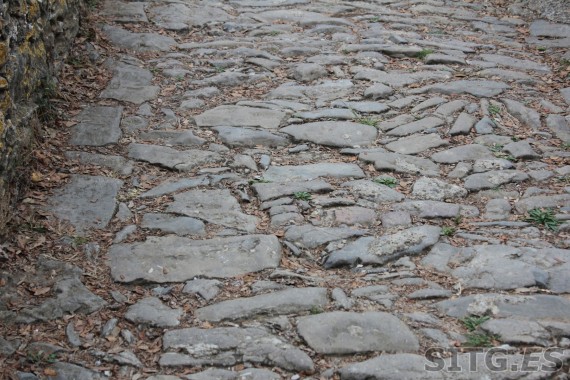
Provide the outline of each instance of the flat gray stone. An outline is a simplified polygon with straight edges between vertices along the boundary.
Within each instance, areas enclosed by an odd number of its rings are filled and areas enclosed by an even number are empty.
[[[509,201],[505,199],[492,199],[487,202],[485,212],[486,213],[482,216],[486,219],[495,220],[507,220],[510,215],[511,207]]]
[[[245,362],[278,367],[291,371],[305,371],[312,372],[314,368],[313,362],[306,353],[283,341],[280,337],[270,334],[263,329],[252,327],[243,328],[235,327],[222,327],[209,329],[191,328],[167,331],[163,337],[163,350],[182,350],[186,353],[170,352],[163,353],[158,363],[163,367],[200,366],[212,365],[226,367],[231,366]]]
[[[185,293],[192,293],[197,294],[205,300],[209,301],[216,297],[220,290],[220,286],[224,284],[218,280],[208,279],[192,279],[194,280],[187,281],[182,291]]]
[[[523,104],[517,101],[510,99],[503,98],[505,99],[501,99],[503,103],[506,107],[508,112],[518,120],[521,124],[530,128],[535,131],[538,131],[541,127],[540,114],[536,111],[523,105]]]
[[[327,290],[324,288],[294,288],[248,297],[243,297],[220,302],[212,305],[197,309],[194,314],[197,319],[210,322],[219,322],[225,320],[230,320],[234,321],[259,315],[265,315],[270,316],[288,314],[295,314],[317,308],[324,309],[328,303]]]
[[[113,44],[121,48],[132,50],[139,52],[158,51],[169,51],[178,44],[176,42],[172,37],[162,35],[155,33],[137,33],[131,32],[122,28],[109,25],[105,25],[102,29],[103,32]]]
[[[370,101],[351,101],[337,100],[331,103],[332,107],[347,108],[353,110],[357,112],[366,113],[382,113],[386,112],[391,108],[386,105],[382,103]]]
[[[546,73],[550,72],[550,68],[546,65],[540,64],[534,61],[518,59],[513,57],[495,54],[481,54],[481,58],[486,61],[492,62],[504,66],[518,69],[527,70],[531,70]]]
[[[404,256],[415,255],[420,253],[425,249],[432,246],[438,241],[441,229],[439,226],[427,226],[414,227],[392,234],[383,236],[378,238],[370,237],[364,237],[357,240],[336,251],[332,252],[325,263],[325,268],[330,268],[345,265],[352,265],[356,263],[384,265],[388,262],[394,261]]]
[[[158,5],[148,8],[149,17],[153,23],[162,28],[177,31],[187,30],[193,27],[200,27],[210,23],[216,23],[228,21],[230,18],[229,14],[219,7],[215,7],[204,4],[196,5],[189,3],[168,3],[170,4]]]
[[[546,347],[551,346],[551,335],[545,328],[538,323],[533,321],[528,321],[513,319],[492,319],[481,325],[481,329],[486,332],[493,335],[500,336],[501,342],[509,344],[521,344],[536,345]]]
[[[489,117],[486,116],[481,119],[475,124],[475,130],[477,134],[481,135],[488,134],[492,134],[497,127],[497,125],[494,120]]]
[[[296,80],[300,82],[310,82],[317,79],[327,76],[328,74],[327,70],[322,66],[318,64],[314,63],[302,63],[295,65],[291,71],[291,76]]]
[[[332,186],[326,182],[321,180],[308,180],[310,181],[279,183],[259,183],[252,185],[255,191],[260,200],[264,202],[273,199],[279,198],[285,196],[292,195],[298,192],[320,193],[333,191]]]
[[[363,178],[365,175],[358,165],[345,163],[319,163],[315,164],[311,164],[294,166],[271,166],[263,175],[264,179],[274,182],[280,183],[287,182],[296,182],[306,180],[312,180],[321,177],[348,178]]]
[[[19,340],[7,340],[1,337],[0,338],[0,352],[3,356],[8,357],[12,355],[17,350],[20,345],[21,341]]]
[[[377,203],[389,203],[402,201],[404,199],[404,195],[393,189],[385,185],[380,184],[367,180],[356,180],[354,181],[346,182],[342,184],[342,187],[349,188],[354,195],[355,193],[358,197]]]
[[[382,214],[380,217],[381,222],[384,227],[387,228],[402,226],[410,226],[412,222],[410,214],[406,212],[402,211],[395,211]]]
[[[431,70],[411,72],[392,71],[388,72],[379,70],[369,69],[365,69],[358,72],[353,78],[357,80],[366,80],[383,83],[385,85],[395,87],[401,87],[412,84],[430,80],[443,80],[451,78],[451,73],[447,71],[439,71]]]
[[[439,134],[435,133],[424,135],[414,135],[404,138],[399,139],[386,145],[386,149],[403,154],[417,154],[433,148],[448,145],[449,142],[440,138]]]
[[[448,183],[438,179],[423,177],[415,182],[413,186],[412,195],[419,199],[423,199],[440,201],[457,198],[464,198],[468,192],[462,187]]]
[[[345,239],[347,238],[361,236],[367,233],[367,230],[362,230],[343,227],[318,227],[310,225],[302,225],[298,226],[292,226],[288,228],[285,234],[285,239],[292,242],[298,247],[311,249],[333,241]]]
[[[90,106],[81,112],[77,117],[78,123],[72,129],[72,136],[69,143],[72,145],[97,146],[103,146],[111,144],[116,144],[122,135],[120,127],[120,123],[123,110],[123,107]]]
[[[445,289],[435,289],[428,288],[424,289],[420,289],[409,294],[407,298],[414,299],[423,299],[446,298],[450,297],[453,293],[449,290]]]
[[[129,157],[137,160],[159,165],[171,169],[181,171],[189,171],[207,164],[219,162],[223,159],[218,153],[196,149],[192,149],[180,151],[169,147],[157,145],[131,143],[129,146]]]
[[[171,131],[160,130],[156,131],[141,132],[138,136],[138,138],[143,141],[159,141],[166,145],[189,146],[200,146],[204,144],[206,140],[202,138],[195,135],[192,131],[186,130],[173,130]]]
[[[402,353],[391,355],[384,354],[362,362],[350,364],[340,369],[341,380],[399,380],[404,379],[443,380],[444,378],[441,372],[437,371],[426,371],[426,366],[430,366],[435,367],[435,365],[423,356],[419,355]]]
[[[344,120],[351,120],[356,118],[357,114],[350,109],[340,108],[320,108],[313,111],[309,111],[301,112],[294,114],[293,117],[298,118],[305,120],[333,119]]]
[[[546,119],[546,124],[549,129],[554,133],[554,135],[565,143],[570,143],[570,119],[565,118],[564,116],[551,114]]]
[[[491,158],[487,159],[477,159],[474,163],[472,169],[473,173],[480,173],[489,171],[493,170],[497,170],[514,169],[514,164],[510,161],[505,159],[497,158]]]
[[[142,324],[146,324],[158,327],[171,327],[178,326],[183,313],[182,309],[177,308],[173,309],[165,305],[157,297],[147,297],[130,306],[125,314],[125,318],[133,323]]]
[[[285,146],[289,144],[289,136],[274,133],[264,130],[260,130],[248,128],[232,127],[214,127],[212,129],[218,132],[220,138],[224,144],[233,147],[250,147],[252,148],[258,146],[274,147]]]
[[[144,8],[145,3],[139,2],[135,2],[129,3],[118,1],[107,0],[104,4],[102,14],[110,17],[114,22],[129,23],[134,23],[139,22],[143,23],[148,21]]]
[[[534,151],[532,147],[528,141],[519,141],[515,142],[512,142],[504,146],[503,151],[507,152],[517,159],[533,159],[538,158],[541,156]]]
[[[281,129],[282,132],[292,135],[295,140],[306,141],[312,142],[318,144],[337,147],[369,146],[375,142],[377,135],[376,127],[352,122],[340,122],[324,121],[318,122],[291,125]]]
[[[519,199],[519,201],[515,203],[515,209],[520,213],[525,213],[533,209],[538,208],[551,208],[566,207],[570,206],[570,194],[559,194],[557,195],[541,195],[526,197]]]
[[[508,85],[502,82],[483,80],[459,80],[455,81],[429,85],[416,89],[409,91],[413,94],[432,93],[439,93],[449,95],[454,95],[469,94],[478,97],[493,97],[499,95],[505,90],[510,88]]]
[[[448,273],[461,280],[464,287],[469,288],[507,290],[535,286],[551,290],[554,294],[567,292],[570,287],[570,281],[565,275],[570,267],[569,261],[565,260],[570,257],[570,251],[553,248],[546,248],[540,249],[524,247],[517,248],[504,245],[479,245],[471,247],[458,248],[445,244],[437,244],[421,262],[425,265],[435,267],[437,270]]]
[[[379,312],[367,312],[361,313],[338,311],[302,317],[297,320],[297,328],[300,335],[312,349],[321,354],[350,354],[377,351],[393,352],[404,351],[415,351],[419,349],[419,342],[409,328],[401,321],[391,314]]]
[[[496,78],[507,82],[514,81],[523,84],[536,84],[536,79],[530,75],[524,72],[520,71],[516,71],[503,69],[493,68],[489,68],[476,72],[478,76],[486,78]]]
[[[472,191],[495,188],[504,184],[515,182],[521,182],[526,180],[530,177],[526,173],[516,170],[494,170],[483,173],[478,173],[466,176],[464,185],[467,190]]]
[[[402,203],[394,205],[393,209],[396,211],[404,211],[409,213],[414,216],[427,219],[450,218],[455,218],[461,215],[467,214],[467,216],[477,216],[479,212],[476,207],[431,200],[409,200]]]
[[[67,159],[79,161],[81,164],[90,165],[94,165],[108,168],[121,175],[125,175],[126,176],[131,174],[133,170],[133,162],[128,160],[121,156],[107,155],[86,152],[74,151],[64,152]]]
[[[469,144],[467,145],[457,146],[444,151],[439,152],[432,155],[431,158],[434,161],[440,163],[450,164],[467,161],[474,161],[483,157],[488,157],[493,155],[490,150],[484,146],[477,144]]]
[[[108,261],[114,281],[131,282],[138,280],[143,280],[151,282],[177,282],[186,281],[198,276],[227,278],[278,266],[281,256],[281,247],[276,237],[269,235],[250,235],[204,240],[196,240],[171,235],[164,237],[148,237],[145,242],[113,245],[109,250]]]
[[[142,229],[143,228],[153,229],[162,231],[166,233],[173,233],[180,236],[187,235],[196,235],[200,236],[205,234],[205,226],[203,222],[197,219],[188,217],[182,217],[173,215],[158,213],[148,213],[143,216],[141,224]]]
[[[465,65],[466,63],[464,58],[451,55],[444,54],[438,53],[433,53],[427,55],[424,60],[425,63],[429,65],[434,64],[452,64]]]
[[[385,132],[393,129],[402,125],[411,123],[417,120],[414,116],[407,114],[401,114],[389,120],[380,122],[377,124],[377,128]]]
[[[570,105],[570,87],[566,87],[566,88],[559,89],[560,93],[567,104]]]
[[[200,177],[192,178],[184,178],[179,180],[169,181],[164,182],[148,191],[140,195],[141,198],[149,198],[161,196],[167,194],[181,190],[201,186],[206,186],[210,184],[210,180],[205,176]]]
[[[564,38],[570,36],[570,26],[566,24],[559,23],[555,23],[544,20],[535,20],[530,25],[529,29],[531,36],[538,37]]]
[[[53,213],[57,218],[67,221],[73,225],[77,233],[86,233],[90,228],[100,229],[105,228],[109,223],[115,212],[117,204],[116,198],[119,190],[123,184],[123,181],[107,177],[99,176],[72,175],[70,182],[62,188],[55,191],[53,196],[48,201],[47,210]]]
[[[477,121],[475,117],[467,113],[462,112],[458,117],[449,132],[449,134],[453,136],[456,135],[468,135],[473,127]]]
[[[445,121],[437,117],[429,116],[428,117],[406,124],[397,127],[387,132],[387,135],[392,136],[405,136],[416,133],[421,132],[425,130],[439,127],[445,124]]]
[[[429,159],[396,153],[368,152],[364,152],[359,155],[359,160],[366,162],[373,162],[376,169],[382,171],[392,171],[411,174],[420,174],[428,176],[439,176],[439,166],[430,160]]]
[[[185,215],[203,220],[209,223],[216,224],[248,232],[254,232],[259,221],[257,217],[243,213],[238,201],[233,197],[228,189],[211,189],[207,190],[192,190],[182,193],[174,195],[174,201],[167,207],[166,211],[172,213]]]
[[[287,113],[280,111],[267,109],[229,105],[224,105],[208,110],[194,118],[198,127],[217,127],[221,126],[228,127],[255,127],[272,130],[278,129],[282,123],[287,119]]]
[[[59,360],[49,366],[54,369],[57,375],[53,377],[49,377],[49,380],[65,380],[69,379],[84,380],[106,380],[109,378],[101,373],[73,364],[60,361]]]
[[[390,87],[386,85],[382,84],[375,84],[365,89],[364,93],[364,97],[366,98],[370,98],[374,100],[387,98],[393,94],[394,90]]]
[[[133,103],[139,105],[151,100],[155,99],[158,95],[160,88],[151,84],[152,74],[150,71],[131,64],[118,63],[112,65],[114,73],[113,77],[105,89],[100,94],[100,98],[108,98]]]

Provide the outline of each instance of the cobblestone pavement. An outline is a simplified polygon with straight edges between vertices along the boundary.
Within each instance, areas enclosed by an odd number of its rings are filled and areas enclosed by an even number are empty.
[[[315,1],[304,0],[154,1],[108,1],[99,6],[88,36],[81,36],[67,72],[94,92],[72,100],[60,134],[70,132],[59,167],[51,173],[62,180],[58,188],[39,190],[24,202],[52,227],[37,243],[20,239],[17,243],[37,254],[26,259],[25,270],[0,272],[0,367],[14,379],[437,379],[567,379],[570,350],[570,116],[570,25],[516,18],[490,2],[437,0]],[[499,347],[494,368],[484,353],[490,347]],[[85,65],[102,73],[98,78],[84,78]]]

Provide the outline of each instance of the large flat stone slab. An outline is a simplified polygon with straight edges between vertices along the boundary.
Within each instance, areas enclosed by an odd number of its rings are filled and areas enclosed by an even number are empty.
[[[465,183],[464,185],[467,190],[473,191],[485,189],[491,189],[501,185],[513,182],[521,182],[526,180],[529,178],[528,174],[518,170],[493,170],[482,173],[477,173],[470,175],[465,178]]]
[[[108,256],[108,262],[114,280],[120,282],[130,282],[141,280],[152,282],[182,282],[198,276],[220,278],[227,278],[278,266],[281,258],[281,247],[276,237],[271,235],[248,235],[224,238],[217,238],[206,240],[194,240],[178,236],[150,237],[144,242],[128,244],[119,244],[111,246]]]
[[[214,22],[223,22],[227,21],[231,18],[228,13],[219,7],[214,7],[207,4],[175,3],[169,3],[163,5],[161,4],[148,9],[150,20],[160,27],[170,30],[179,31],[186,30],[192,27],[199,27]]]
[[[481,57],[486,61],[496,63],[503,66],[510,67],[518,69],[527,70],[531,70],[546,73],[550,72],[550,68],[546,65],[541,64],[534,61],[528,60],[518,59],[513,57],[495,54],[481,54]]]
[[[428,129],[436,128],[445,124],[445,121],[440,118],[432,116],[428,116],[428,117],[402,125],[390,130],[387,134],[391,136],[406,136],[412,134],[421,132]]]
[[[565,143],[570,143],[570,117],[565,117],[561,115],[557,115],[551,114],[546,119],[546,124],[549,129],[554,133],[556,137],[563,141]]]
[[[377,170],[384,171],[392,171],[411,174],[421,174],[427,176],[439,176],[439,166],[429,159],[396,153],[372,152],[364,152],[359,155],[359,160],[366,162],[372,162]]]
[[[451,78],[451,72],[447,71],[426,71],[406,72],[392,71],[388,72],[379,70],[369,69],[365,69],[358,72],[353,78],[357,80],[367,80],[382,83],[392,87],[400,87],[429,80],[443,80]]]
[[[358,165],[345,163],[317,163],[317,164],[277,166],[271,166],[263,175],[264,179],[274,182],[296,182],[306,180],[312,180],[321,177],[348,178],[363,178],[365,175]]]
[[[363,179],[364,180],[358,180],[346,182],[342,184],[342,187],[349,188],[353,193],[359,197],[375,203],[389,203],[402,201],[404,199],[404,195],[393,189],[387,186]]]
[[[142,52],[153,51],[169,51],[177,45],[176,41],[171,37],[166,36],[154,33],[137,33],[131,32],[122,28],[109,25],[105,25],[102,29],[103,32],[113,44],[121,48]]]
[[[176,308],[173,309],[162,303],[159,298],[153,297],[147,297],[130,306],[125,314],[125,318],[133,323],[142,324],[160,327],[174,327],[179,325],[183,313],[182,309]]]
[[[538,208],[547,208],[570,207],[570,194],[558,194],[556,195],[540,195],[522,198],[517,202],[515,204],[515,209],[520,213],[525,213],[533,209]]]
[[[279,130],[291,135],[296,140],[312,142],[318,144],[337,147],[343,147],[366,146],[373,144],[377,136],[377,131],[375,127],[367,125],[351,122],[338,122],[325,121],[321,122],[317,122],[302,124],[291,125]]]
[[[47,209],[55,215],[59,219],[67,221],[72,224],[78,233],[83,233],[92,228],[99,229],[105,228],[112,218],[116,208],[116,200],[118,192],[124,181],[101,176],[71,175],[71,181],[62,188],[55,191],[54,196],[49,199]]]
[[[491,97],[499,95],[505,90],[510,88],[506,83],[486,80],[459,80],[455,81],[429,85],[416,89],[409,91],[413,94],[430,93],[437,93],[449,95],[454,95],[469,94],[478,97]]]
[[[289,145],[289,136],[274,133],[264,130],[250,128],[232,127],[213,127],[212,129],[218,132],[219,137],[225,145],[232,147],[249,147],[253,148],[257,146],[276,147]]]
[[[448,145],[448,141],[444,140],[436,133],[432,133],[425,135],[413,135],[406,138],[402,138],[386,145],[386,149],[402,154],[416,154],[437,147]]]
[[[111,0],[106,0],[103,7],[102,14],[110,17],[114,21],[124,23],[148,22],[148,20],[144,9],[145,3],[143,2],[127,2]]]
[[[482,158],[486,158],[492,156],[491,151],[486,147],[482,145],[476,144],[468,144],[466,145],[458,146],[433,154],[431,157],[432,160],[439,163],[451,164],[456,163],[463,161],[474,161]]]
[[[185,352],[166,352],[161,357],[159,363],[162,367],[182,367],[210,366],[227,367],[246,362],[251,363],[279,367],[291,371],[305,371],[312,372],[314,368],[313,362],[306,353],[286,342],[278,336],[271,334],[260,328],[252,327],[243,328],[235,327],[221,327],[209,329],[191,328],[167,331],[163,337],[163,349]]]
[[[129,157],[138,160],[160,165],[167,168],[180,171],[190,171],[198,167],[208,164],[219,162],[223,159],[218,153],[195,149],[180,151],[165,146],[133,143],[129,145]]]
[[[338,250],[332,252],[325,263],[325,268],[330,268],[345,265],[352,265],[357,262],[364,264],[372,264],[383,265],[390,261],[394,261],[404,256],[416,255],[435,244],[439,239],[441,228],[437,226],[426,226],[413,227],[390,235],[385,235],[377,238],[371,237],[364,237],[353,242]]]
[[[114,73],[113,77],[105,89],[100,94],[100,98],[108,98],[133,103],[138,105],[156,98],[160,90],[159,86],[151,85],[152,75],[150,71],[134,65],[120,62],[120,63],[112,65]]]
[[[287,229],[285,236],[285,238],[301,248],[315,248],[319,246],[330,242],[357,236],[362,236],[368,231],[364,230],[340,227],[318,227],[310,225],[301,225],[299,226],[292,226]]]
[[[292,195],[298,192],[320,193],[325,192],[329,192],[333,190],[332,186],[326,182],[321,180],[310,180],[310,181],[279,183],[262,183],[254,184],[253,187],[257,195],[261,201],[265,201],[285,196]]]
[[[94,165],[99,166],[113,170],[116,173],[120,175],[130,175],[133,170],[133,162],[121,156],[94,153],[78,151],[67,151],[65,154],[66,158],[70,160],[76,160],[85,165]]]
[[[321,354],[351,354],[375,351],[395,352],[406,351],[416,351],[420,348],[418,340],[407,326],[396,317],[388,313],[376,312],[367,312],[361,313],[337,311],[298,318],[297,323],[298,332],[311,348]]]
[[[192,190],[182,193],[174,195],[174,202],[167,207],[166,211],[177,214],[181,214],[196,218],[215,224],[248,232],[255,232],[258,221],[257,217],[243,213],[238,201],[233,197],[228,189],[209,189],[207,190]]]
[[[77,116],[78,122],[72,129],[72,136],[70,140],[70,145],[101,146],[112,144],[116,144],[122,135],[120,124],[123,108],[122,107],[89,106]]]
[[[315,308],[323,309],[326,307],[328,300],[326,288],[294,288],[250,297],[243,297],[217,303],[212,305],[197,309],[194,314],[197,319],[204,321],[215,322],[219,322],[223,320],[236,320],[253,317],[259,315],[266,315],[271,316],[275,315],[290,314],[308,311]]]
[[[570,270],[570,251],[556,248],[546,248],[540,249],[525,247],[518,248],[505,245],[482,245],[460,248],[445,244],[437,244],[422,261],[424,265],[433,267],[440,271],[448,273],[459,279],[465,288],[472,288],[496,290],[509,290],[526,287],[536,287],[548,289],[554,293],[566,293],[570,291],[570,278],[566,275]]]
[[[195,116],[196,124],[200,127],[217,127],[221,126],[228,127],[255,127],[272,130],[277,130],[287,117],[286,113],[281,111],[262,108],[249,107],[229,105],[223,105],[206,111],[199,115]]]

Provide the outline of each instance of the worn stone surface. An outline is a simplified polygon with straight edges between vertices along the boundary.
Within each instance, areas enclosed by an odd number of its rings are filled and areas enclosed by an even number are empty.
[[[402,154],[417,154],[433,148],[448,145],[448,141],[441,139],[440,134],[431,133],[433,134],[421,135],[413,135],[406,138],[402,138],[386,145],[386,149]]]
[[[367,231],[363,230],[340,227],[317,227],[309,225],[302,225],[300,226],[292,226],[287,229],[285,236],[286,239],[293,242],[298,246],[302,248],[315,248],[321,245],[334,241],[351,237],[360,236],[364,235]]]
[[[146,213],[143,217],[140,227],[158,230],[168,233],[173,233],[180,236],[187,235],[205,235],[204,223],[198,219],[187,217],[178,217],[173,215],[158,213]]]
[[[311,123],[293,125],[283,128],[280,131],[290,134],[296,140],[307,141],[322,145],[340,147],[368,146],[373,144],[376,139],[377,131],[373,126],[350,122],[315,122]]]
[[[329,192],[333,189],[330,184],[322,180],[309,180],[307,181],[280,183],[258,183],[253,185],[254,190],[261,201],[265,201],[301,192],[316,193]]]
[[[359,155],[359,159],[366,162],[372,162],[377,170],[384,171],[392,171],[411,174],[422,174],[428,176],[439,176],[439,166],[432,161],[424,158],[396,153],[370,152],[371,153],[364,152]]]
[[[160,89],[158,86],[151,85],[152,78],[152,74],[149,70],[141,68],[132,64],[121,63],[113,65],[114,71],[114,75],[104,91],[100,95],[101,98],[108,98],[133,103],[138,105],[156,98]]]
[[[477,173],[466,177],[464,185],[466,189],[471,191],[494,188],[510,182],[519,182],[527,180],[529,177],[526,173],[516,170],[493,170],[483,173]]]
[[[459,186],[455,185],[433,178],[422,177],[414,183],[412,193],[416,198],[440,201],[448,199],[459,198],[465,197],[468,191]]]
[[[76,145],[101,146],[117,143],[121,135],[120,123],[123,107],[106,107],[96,106],[85,109],[78,117],[79,123],[73,127],[72,137],[69,144]]]
[[[149,297],[141,300],[130,307],[125,314],[125,318],[134,323],[146,324],[159,327],[173,327],[179,325],[180,321],[179,320],[182,315],[182,309],[173,309],[163,304],[158,298],[153,297]]]
[[[419,347],[417,339],[405,324],[389,313],[371,312],[362,313],[346,312],[332,312],[298,318],[297,326],[300,336],[317,352],[324,354],[350,354],[374,351],[385,351],[389,352],[400,351],[416,351]]]
[[[289,139],[287,135],[278,134],[263,130],[249,128],[231,127],[221,126],[223,127],[213,127],[212,129],[218,132],[220,138],[224,144],[234,147],[254,147],[260,145],[270,147],[284,146],[289,144]]]
[[[134,143],[129,145],[129,157],[137,160],[144,161],[166,167],[174,170],[185,171],[190,171],[205,164],[215,163],[221,161],[221,157],[218,153],[200,150],[192,149],[181,151],[164,146],[156,145],[138,144]]]
[[[254,127],[272,130],[276,130],[284,121],[287,115],[281,111],[258,108],[238,106],[229,106],[220,106],[205,112],[195,117],[195,121],[199,127],[217,127],[221,126],[228,127]]]
[[[463,161],[473,161],[483,157],[487,157],[491,155],[491,151],[484,146],[476,144],[470,144],[456,147],[440,152],[433,154],[431,157],[432,160],[439,163],[447,163],[445,164],[457,163]]]
[[[312,180],[320,177],[349,178],[361,178],[365,176],[363,171],[356,164],[340,163],[318,163],[314,164],[294,166],[272,166],[265,172],[263,178],[269,181],[282,183],[285,182],[296,182],[306,180]]]
[[[164,282],[185,281],[197,276],[219,277],[224,278],[256,271],[277,266],[281,256],[281,248],[279,242],[274,236],[264,235],[248,235],[242,236],[204,240],[192,240],[187,238],[174,236],[160,237],[149,237],[145,242],[115,245],[110,248],[108,256],[113,278],[117,281],[128,282],[143,280],[154,282]],[[220,261],[226,264],[222,266],[218,265]],[[137,261],[133,262],[135,256]]]

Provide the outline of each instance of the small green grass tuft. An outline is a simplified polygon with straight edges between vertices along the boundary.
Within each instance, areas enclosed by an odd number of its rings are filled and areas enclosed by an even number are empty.
[[[312,314],[319,314],[323,313],[323,311],[320,307],[315,305],[311,307],[310,312]]]
[[[546,51],[547,49],[546,47],[542,46],[536,48],[538,49],[536,50],[541,51]]]
[[[488,316],[478,316],[472,315],[470,316],[464,317],[464,318],[460,320],[465,327],[467,329],[471,332],[475,331],[479,326],[490,319],[490,317]]]
[[[529,217],[525,220],[536,224],[545,226],[548,230],[554,231],[558,230],[558,226],[560,225],[560,221],[555,218],[554,210],[550,209],[535,208],[529,211]]]
[[[361,117],[356,120],[358,123],[367,125],[371,126],[376,127],[378,120],[368,117]]]
[[[492,345],[492,341],[495,337],[482,333],[469,333],[471,334],[466,334],[467,341],[464,346],[473,347],[491,347]]]
[[[373,182],[393,188],[397,186],[398,184],[398,180],[394,178],[388,177],[383,177],[379,178],[373,179]]]
[[[505,145],[499,144],[495,144],[488,146],[491,151],[494,152],[501,152],[504,146]]]
[[[376,23],[380,22],[380,17],[376,16],[371,18],[367,21],[370,23]]]
[[[441,231],[441,235],[446,236],[452,236],[455,234],[456,230],[454,227],[444,226]]]
[[[270,183],[272,182],[263,178],[254,178],[256,179],[249,180],[249,185],[251,185],[259,183]]]
[[[493,116],[499,114],[500,114],[501,110],[499,106],[494,104],[490,104],[488,107],[488,112]]]
[[[430,54],[434,53],[434,50],[430,49],[424,49],[422,50],[416,54],[416,57],[420,59],[424,59]]]
[[[28,352],[26,358],[29,363],[40,365],[45,364],[52,364],[56,362],[57,360],[57,354],[55,353],[48,354],[43,351],[39,350],[41,351],[32,351]]]
[[[309,201],[312,197],[310,193],[300,191],[302,192],[295,192],[294,194],[294,198],[298,200]]]

